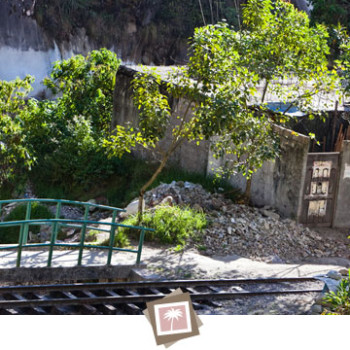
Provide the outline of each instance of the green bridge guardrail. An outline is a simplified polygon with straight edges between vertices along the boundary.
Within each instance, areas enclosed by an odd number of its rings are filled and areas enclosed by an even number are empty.
[[[91,248],[103,250],[108,250],[107,265],[111,265],[112,255],[113,251],[120,251],[137,253],[136,264],[140,264],[145,232],[155,230],[139,226],[134,226],[121,224],[116,222],[118,212],[124,212],[125,210],[113,207],[86,202],[73,201],[60,199],[42,199],[32,198],[28,199],[0,200],[0,217],[3,208],[3,204],[18,203],[22,202],[27,203],[26,214],[24,220],[8,221],[0,221],[0,227],[20,226],[18,245],[11,245],[1,246],[0,250],[18,249],[17,254],[16,267],[21,267],[22,248],[43,247],[49,247],[49,252],[47,266],[51,268],[54,247],[66,247],[79,249],[78,262],[78,266],[82,266],[83,248]],[[120,248],[114,247],[115,232],[118,227],[122,227],[140,230],[140,236],[137,250]],[[52,230],[50,243],[37,243],[27,244],[29,229],[30,225],[52,225]],[[56,213],[54,219],[31,219],[31,207],[34,202],[45,203],[56,203]],[[57,243],[57,236],[60,226],[80,228],[81,230],[80,242],[78,244],[68,243]],[[85,244],[86,229],[91,229],[110,233],[108,246],[99,246],[91,244]],[[62,204],[76,205],[84,207],[84,216],[82,220],[66,219],[60,218]],[[89,220],[89,211],[91,207],[112,211],[112,222],[102,222]],[[110,230],[88,225],[97,225],[110,226]]]

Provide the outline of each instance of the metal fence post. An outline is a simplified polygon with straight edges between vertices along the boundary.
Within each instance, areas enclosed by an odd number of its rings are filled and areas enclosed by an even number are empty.
[[[83,251],[83,247],[85,239],[86,229],[86,222],[88,219],[90,204],[87,204],[85,207],[84,220],[83,227],[82,227],[80,243],[78,261],[78,266],[81,266],[82,262]]]
[[[58,227],[59,227],[58,222],[54,222],[52,225],[52,229],[50,245],[48,259],[47,267],[51,267],[53,254],[53,249],[56,242],[57,237]],[[60,217],[61,213],[61,201],[59,201],[57,202],[55,218],[57,221]]]
[[[21,227],[19,235],[18,251],[17,254],[16,267],[19,268],[21,264],[22,244],[23,246],[23,224],[21,224]]]
[[[29,227],[29,223],[25,223],[24,225],[23,234],[23,245],[25,245],[27,244],[28,236]],[[25,220],[30,220],[31,212],[31,206],[32,202],[30,201],[28,201],[27,206]]]
[[[110,231],[109,249],[107,263],[107,265],[109,265],[111,264],[113,249],[115,237],[115,233],[116,227],[114,226],[116,219],[117,213],[118,212],[114,211],[112,217],[112,223]]]
[[[138,248],[136,264],[139,265],[141,260],[141,256],[142,250],[144,239],[145,232],[143,228],[141,231],[139,243]]]

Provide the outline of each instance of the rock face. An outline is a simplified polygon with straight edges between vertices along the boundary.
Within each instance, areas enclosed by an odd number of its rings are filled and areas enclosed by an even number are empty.
[[[38,94],[42,89],[40,82],[48,73],[52,63],[57,60],[65,59],[77,53],[86,54],[91,50],[106,47],[116,52],[125,63],[141,63],[147,65],[161,65],[184,64],[187,58],[188,37],[192,36],[194,28],[203,25],[203,21],[199,5],[196,0],[176,2],[169,2],[161,0],[145,1],[133,1],[115,0],[114,5],[110,2],[90,2],[89,7],[84,7],[84,1],[65,1],[64,5],[58,6],[59,0],[48,1],[42,0],[2,0],[0,4],[0,79],[10,80],[30,74],[36,77],[33,94]],[[226,0],[220,3],[220,7],[215,8],[216,20],[226,18],[232,11],[232,1]],[[209,3],[202,2],[204,17],[211,23],[210,19],[212,15]],[[300,9],[304,10],[308,9],[306,0],[294,0],[293,3]],[[82,10],[74,9],[74,6],[82,6]],[[65,6],[67,13],[61,11]],[[112,6],[109,12],[107,6]],[[73,8],[67,10],[68,5]]]
[[[309,16],[311,12],[313,7],[311,3],[311,1],[305,0],[292,0],[292,3],[300,10],[305,11]]]
[[[76,36],[72,36],[68,42],[57,43],[37,24],[36,20],[32,17],[33,12],[31,1],[23,2],[19,2],[19,6],[13,2],[0,1],[0,79],[5,80],[11,80],[17,77],[23,78],[28,74],[32,75],[36,78],[32,95],[38,95],[43,89],[41,82],[44,77],[48,75],[54,61],[64,59],[69,57],[76,53],[86,53],[92,48],[82,30]]]
[[[204,234],[203,240],[206,247],[205,253],[209,255],[227,255],[234,254],[260,261],[275,263],[288,263],[299,262],[309,258],[332,257],[341,257],[349,259],[349,250],[346,244],[323,238],[318,234],[310,229],[289,219],[282,220],[273,210],[259,209],[243,205],[236,204],[219,193],[210,194],[200,185],[180,181],[161,185],[145,194],[146,206],[152,207],[158,204],[165,198],[169,196],[179,205],[188,205],[194,208],[205,212],[210,223]]]
[[[145,11],[138,10],[133,16],[122,16],[123,12],[132,13],[132,4],[126,5],[126,9],[119,8],[121,20],[109,25],[110,31],[109,35],[97,35],[100,31],[98,26],[105,20],[102,13],[96,13],[97,19],[89,25],[83,22],[75,23],[74,18],[67,18],[55,8],[54,2],[47,4],[43,1],[25,0],[19,0],[7,1],[0,1],[0,80],[10,80],[30,74],[36,78],[32,95],[37,95],[44,90],[40,83],[44,77],[48,75],[54,61],[68,58],[75,54],[86,54],[91,50],[106,47],[117,53],[118,57],[129,63],[160,64],[173,64],[175,59],[185,60],[187,48],[187,38],[191,33],[181,40],[177,34],[171,35],[173,28],[169,28],[167,35],[160,33],[161,28],[153,24],[154,16],[158,7],[150,4]],[[74,29],[66,30],[63,24],[70,22]],[[48,9],[52,12],[39,12],[41,5],[41,9]],[[107,28],[107,23],[102,25]],[[92,28],[93,23],[96,27]]]

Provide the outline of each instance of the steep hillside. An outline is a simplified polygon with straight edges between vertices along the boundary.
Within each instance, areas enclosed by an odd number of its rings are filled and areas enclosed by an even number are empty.
[[[40,81],[48,72],[53,61],[79,53],[85,54],[93,49],[104,47],[111,49],[125,62],[160,65],[182,64],[186,62],[187,45],[188,39],[193,33],[194,28],[205,24],[214,23],[224,18],[236,27],[240,18],[239,7],[246,0],[224,0],[220,2],[211,0],[91,0],[2,0],[0,4],[0,79],[10,80],[18,76],[22,77],[26,74],[33,74],[36,78],[35,92],[40,91]],[[295,5],[305,9],[306,0],[294,0]]]

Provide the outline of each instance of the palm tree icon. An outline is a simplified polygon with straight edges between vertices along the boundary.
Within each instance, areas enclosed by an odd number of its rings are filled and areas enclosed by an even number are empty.
[[[173,325],[174,319],[178,320],[181,317],[183,317],[182,311],[180,309],[176,309],[172,308],[166,312],[164,316],[164,319],[169,320],[171,320],[171,327],[170,331],[173,331]]]

